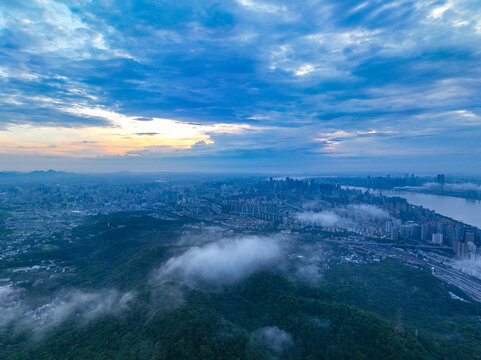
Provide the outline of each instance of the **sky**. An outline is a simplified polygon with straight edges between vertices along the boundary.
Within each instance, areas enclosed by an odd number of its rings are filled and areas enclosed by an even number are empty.
[[[481,174],[481,2],[477,0],[424,1],[406,0],[339,1],[335,0],[276,1],[272,0],[180,0],[172,1],[150,0],[2,0],[0,4],[0,169],[25,171],[53,169],[82,172],[137,171],[225,172],[250,172],[302,174],[326,174],[360,172],[396,172]]]

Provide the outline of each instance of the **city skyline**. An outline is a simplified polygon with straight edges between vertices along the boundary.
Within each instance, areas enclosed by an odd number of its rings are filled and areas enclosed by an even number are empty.
[[[170,3],[107,1],[102,2],[38,0],[7,2],[0,5],[0,169],[25,171],[54,169],[79,172],[152,171],[302,173],[395,172],[481,174],[480,143],[481,134],[480,91],[478,80],[480,75],[481,5],[474,1],[370,1],[362,2],[308,1],[294,4],[281,1],[196,1]]]

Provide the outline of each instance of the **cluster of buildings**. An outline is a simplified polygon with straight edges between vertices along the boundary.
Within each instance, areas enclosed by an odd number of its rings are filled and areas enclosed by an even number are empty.
[[[469,258],[473,260],[481,262],[481,250],[479,247],[481,240],[481,234],[479,229],[448,218],[442,217],[431,212],[425,216],[421,216],[418,222],[410,220],[404,222],[399,219],[385,221],[385,233],[389,235],[393,242],[404,240],[415,240],[430,244],[451,248],[457,257],[464,259]]]
[[[3,225],[9,238],[9,242],[0,240],[0,257],[8,251],[27,251],[30,246],[45,246],[50,242],[69,238],[72,229],[80,224],[85,216],[125,211],[164,211],[175,216],[182,216],[220,225],[233,229],[300,231],[311,227],[321,227],[332,232],[350,232],[364,237],[390,239],[394,242],[403,241],[412,241],[452,248],[456,255],[463,258],[481,259],[478,250],[480,239],[480,230],[434,213],[427,209],[409,204],[405,199],[385,196],[349,188],[315,179],[286,178],[278,179],[253,178],[193,181],[106,182],[86,183],[0,185],[0,207],[6,215]],[[335,221],[320,223],[299,220],[298,213],[332,213]],[[348,209],[354,204],[367,204],[386,213],[388,218],[367,213],[361,216]],[[405,176],[405,182],[418,181],[412,176]],[[12,250],[12,240],[20,242]]]

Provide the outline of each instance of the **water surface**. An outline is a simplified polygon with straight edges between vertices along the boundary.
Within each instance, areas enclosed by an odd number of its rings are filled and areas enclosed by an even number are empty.
[[[481,201],[477,200],[465,199],[456,197],[428,194],[409,191],[401,191],[385,190],[371,189],[360,187],[346,186],[343,188],[362,190],[377,194],[382,194],[391,197],[399,197],[404,198],[410,203],[414,205],[422,206],[443,215],[476,227],[481,228]]]

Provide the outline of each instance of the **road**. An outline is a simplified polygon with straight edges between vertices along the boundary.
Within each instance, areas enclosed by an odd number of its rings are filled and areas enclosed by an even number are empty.
[[[481,280],[480,280],[458,270],[438,264],[424,258],[420,258],[409,253],[401,249],[399,245],[395,244],[387,244],[371,242],[363,242],[347,240],[336,239],[327,241],[344,244],[348,244],[361,247],[382,256],[393,257],[407,263],[423,267],[433,271],[433,275],[442,280],[450,284],[459,288],[475,301],[481,302]],[[406,246],[413,248],[426,248],[426,246]]]

